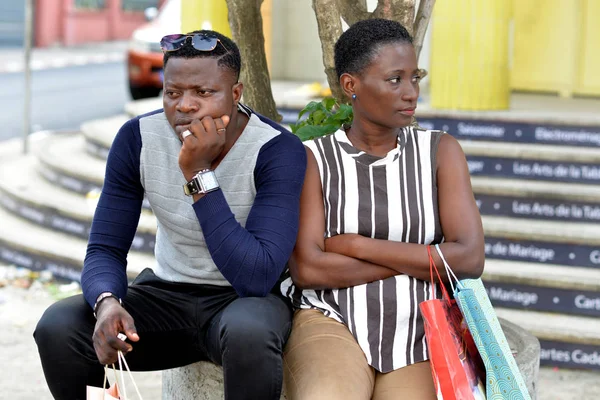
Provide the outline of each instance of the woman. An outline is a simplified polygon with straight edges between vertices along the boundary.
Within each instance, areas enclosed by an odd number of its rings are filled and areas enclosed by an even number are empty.
[[[307,142],[308,165],[301,200],[299,237],[290,263],[291,278],[283,282],[281,289],[298,307],[284,357],[288,399],[361,399],[436,399],[418,303],[433,298],[426,245],[441,242],[441,250],[459,278],[478,277],[482,273],[484,261],[484,240],[480,217],[472,192],[466,160],[459,143],[451,136],[439,131],[428,131],[410,126],[419,93],[419,71],[411,37],[403,26],[393,21],[374,19],[356,23],[341,36],[335,47],[335,64],[342,88],[351,101],[354,113],[353,124],[325,137]],[[434,250],[434,260],[441,266],[441,261]]]

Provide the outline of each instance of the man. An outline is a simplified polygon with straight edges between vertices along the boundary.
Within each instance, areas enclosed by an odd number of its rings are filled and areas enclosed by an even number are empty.
[[[241,64],[239,50],[233,41],[216,32],[204,30],[184,35],[168,35],[160,42],[164,52],[164,80],[163,109],[129,120],[118,132],[108,157],[104,186],[94,218],[82,275],[83,294],[56,303],[45,312],[34,333],[47,382],[55,399],[85,399],[85,385],[102,386],[104,372],[103,365],[115,363],[118,349],[123,351],[132,370],[159,370],[182,366],[201,360],[208,360],[223,366],[226,399],[280,399],[282,379],[282,351],[291,326],[291,311],[287,302],[273,291],[293,249],[298,227],[299,200],[306,166],[305,150],[297,138],[276,124],[254,113],[239,102],[244,85],[238,81]],[[153,268],[144,270],[128,289],[126,275],[126,259],[138,222],[145,194],[158,221],[155,251],[157,265]],[[116,338],[120,332],[127,336],[126,342]]]

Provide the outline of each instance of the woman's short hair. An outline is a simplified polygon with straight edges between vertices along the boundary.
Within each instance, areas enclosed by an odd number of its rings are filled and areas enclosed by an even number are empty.
[[[343,73],[359,74],[368,66],[379,48],[383,45],[397,42],[411,44],[413,43],[413,39],[405,27],[401,24],[395,21],[383,19],[368,19],[357,22],[353,25],[342,34],[335,45],[334,55],[336,72],[339,78]]]

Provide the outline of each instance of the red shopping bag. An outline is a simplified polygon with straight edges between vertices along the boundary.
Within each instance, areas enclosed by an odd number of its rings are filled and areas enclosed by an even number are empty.
[[[485,400],[485,368],[469,330],[459,308],[454,299],[451,299],[445,287],[441,284],[442,293],[442,299],[437,299],[425,301],[419,304],[420,310],[424,320],[425,334],[427,342],[433,378],[436,389],[438,400]],[[434,269],[440,282],[441,278],[431,254],[429,245],[427,249],[429,257],[431,281],[434,289],[434,298],[436,289],[433,273]]]

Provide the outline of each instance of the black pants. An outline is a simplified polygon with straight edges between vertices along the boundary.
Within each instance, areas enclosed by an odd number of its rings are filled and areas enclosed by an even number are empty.
[[[282,386],[282,352],[291,328],[292,313],[287,301],[274,293],[262,298],[255,297],[239,298],[231,287],[174,283],[158,279],[150,269],[145,269],[130,286],[123,305],[133,317],[140,340],[133,344],[133,350],[125,356],[132,371],[161,370],[183,366],[199,361],[210,361],[223,366],[226,400],[249,399],[279,400]],[[81,294],[58,302],[48,308],[37,325],[34,335],[39,351],[46,380],[55,399],[66,400],[85,399],[85,385],[102,386],[104,371],[94,351],[92,337],[96,321],[89,306]]]

